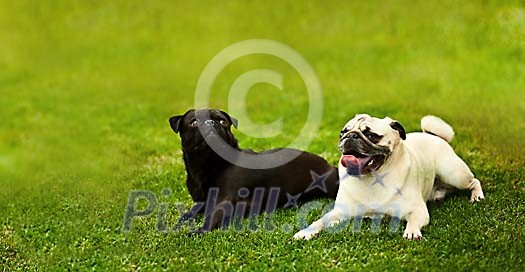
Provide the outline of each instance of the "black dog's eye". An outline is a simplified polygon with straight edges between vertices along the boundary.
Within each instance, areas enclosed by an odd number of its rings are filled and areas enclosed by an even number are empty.
[[[193,120],[189,125],[190,127],[194,128],[198,126],[198,121],[197,120]]]
[[[219,123],[223,126],[227,126],[228,124],[226,120],[220,120],[220,122]]]

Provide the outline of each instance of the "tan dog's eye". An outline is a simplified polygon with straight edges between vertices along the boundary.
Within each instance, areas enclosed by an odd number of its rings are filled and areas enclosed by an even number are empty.
[[[189,126],[193,128],[197,127],[198,126],[198,122],[199,121],[195,120],[191,122]]]
[[[219,123],[223,126],[227,126],[228,125],[227,121],[223,120],[222,121],[221,119]]]
[[[376,144],[381,140],[382,136],[376,134],[371,132],[367,132],[365,135],[368,139],[369,140],[374,143]]]

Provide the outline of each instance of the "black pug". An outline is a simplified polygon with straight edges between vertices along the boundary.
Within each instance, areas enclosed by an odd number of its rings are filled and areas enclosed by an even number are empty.
[[[324,197],[335,198],[338,190],[338,174],[336,168],[328,164],[326,160],[316,155],[307,152],[286,148],[274,149],[258,153],[248,149],[240,149],[237,141],[230,129],[232,125],[237,128],[237,120],[226,113],[216,109],[191,109],[183,115],[171,117],[169,123],[174,132],[180,134],[184,161],[187,173],[187,186],[193,200],[196,204],[191,210],[179,219],[179,223],[193,218],[195,214],[204,211],[206,217],[203,227],[193,233],[200,233],[222,227],[228,227],[232,218],[237,218],[256,215],[262,212],[270,213],[281,207],[297,206],[297,200],[302,202]],[[233,152],[241,155],[246,154],[253,155],[270,154],[278,151],[286,156],[298,156],[287,163],[272,168],[262,169],[245,168],[225,159],[212,149],[209,142],[217,139],[233,148]],[[265,165],[269,159],[255,156],[256,164]]]

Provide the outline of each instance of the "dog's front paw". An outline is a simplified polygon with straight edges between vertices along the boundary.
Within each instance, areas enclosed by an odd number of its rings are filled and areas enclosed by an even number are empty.
[[[314,230],[307,228],[296,233],[293,237],[293,239],[297,240],[301,239],[308,240],[312,238],[317,236],[318,232]]]
[[[474,178],[472,181],[472,184],[470,185],[471,193],[470,203],[478,202],[484,199],[484,194],[480,183],[479,180]]]
[[[423,237],[421,231],[418,229],[409,230],[408,227],[404,232],[403,238],[407,240],[421,240]]]
[[[480,187],[478,191],[477,189],[472,190],[471,194],[470,203],[478,202],[484,199],[484,194]]]

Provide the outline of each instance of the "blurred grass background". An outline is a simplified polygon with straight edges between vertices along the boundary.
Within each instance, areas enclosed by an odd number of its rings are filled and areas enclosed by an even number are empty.
[[[246,2],[118,1],[0,1],[0,209],[2,213],[1,257],[4,269],[30,269],[39,266],[74,269],[119,267],[126,269],[179,267],[188,268],[323,268],[413,268],[446,256],[456,256],[456,264],[442,260],[436,267],[447,268],[462,267],[487,268],[490,262],[469,255],[465,247],[493,261],[491,265],[523,265],[523,256],[513,242],[524,238],[522,218],[524,152],[521,137],[525,128],[525,7],[523,1],[336,1],[328,3],[321,1],[296,2],[286,1]],[[338,158],[336,144],[340,127],[357,112],[397,118],[411,131],[419,130],[419,119],[427,113],[441,116],[453,125],[458,136],[452,145],[472,167],[488,191],[486,202],[480,205],[489,213],[484,214],[467,204],[465,195],[445,202],[443,210],[427,230],[429,240],[422,243],[399,243],[400,234],[337,235],[324,241],[302,244],[289,242],[290,233],[236,235],[216,233],[204,238],[188,238],[179,234],[164,235],[153,232],[154,218],[144,219],[132,234],[120,234],[120,227],[128,192],[132,189],[146,189],[158,192],[166,186],[175,191],[169,201],[191,203],[184,184],[185,176],[178,139],[169,128],[167,118],[192,108],[196,83],[207,63],[221,50],[238,41],[255,38],[275,40],[289,45],[305,57],[316,71],[324,90],[324,111],[322,127],[308,150],[322,155],[335,164]],[[239,75],[251,69],[272,69],[284,74],[284,90],[280,91],[267,84],[256,85],[248,95],[247,105],[250,118],[264,124],[284,116],[284,134],[270,139],[253,139],[237,132],[242,147],[258,149],[285,146],[295,138],[304,124],[308,107],[304,84],[293,68],[279,59],[261,55],[241,57],[226,67],[214,83],[211,106],[227,109],[227,97],[230,86]],[[430,231],[446,229],[449,222],[475,216],[471,225],[463,225],[444,233]],[[262,259],[252,258],[269,247],[278,253]],[[293,210],[277,213],[284,222],[295,215]],[[482,250],[483,244],[490,242],[495,246]],[[468,232],[463,239],[453,231]],[[333,248],[337,247],[356,246],[342,251]],[[411,263],[417,254],[422,260]]]

